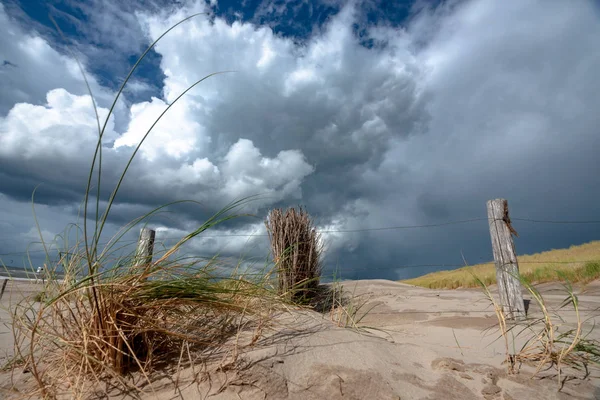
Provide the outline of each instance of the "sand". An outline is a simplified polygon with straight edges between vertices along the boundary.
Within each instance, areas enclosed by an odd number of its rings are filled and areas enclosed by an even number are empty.
[[[241,350],[234,364],[227,364],[234,354],[224,354],[214,362],[185,369],[175,376],[163,373],[153,377],[154,394],[148,387],[142,399],[201,399],[483,399],[600,399],[600,380],[597,370],[591,370],[591,376],[569,369],[563,370],[564,384],[560,391],[554,368],[544,371],[531,379],[533,369],[523,364],[517,374],[507,374],[504,341],[498,339],[497,321],[493,310],[480,290],[430,290],[385,280],[343,281],[344,288],[368,301],[363,309],[374,307],[360,322],[359,326],[377,328],[364,331],[335,326],[329,315],[310,311],[300,311],[279,316],[277,329],[263,332],[263,337],[251,347]],[[30,374],[18,372],[13,375],[12,384],[9,373],[0,373],[0,397],[12,398],[11,387],[24,388],[31,383]],[[600,308],[600,281],[588,285],[585,292],[579,294],[582,309],[591,310]],[[558,308],[565,296],[557,283],[537,286],[552,308]],[[5,352],[10,355],[12,346],[10,329],[0,326],[0,359]],[[35,285],[12,281],[13,289],[18,286],[29,292],[36,291]],[[527,315],[539,315],[539,309],[531,301]],[[574,312],[563,312],[567,324],[574,321]],[[7,305],[10,292],[8,288],[1,303],[4,309]],[[3,310],[0,315],[2,325],[7,322],[8,314]],[[589,338],[600,340],[600,331],[596,330]],[[110,398],[128,398],[125,394],[114,393]],[[593,319],[586,325],[589,330]]]
[[[14,309],[15,303],[19,301],[25,296],[35,295],[40,292],[42,285],[31,281],[18,279],[16,280],[9,280],[0,301],[0,366],[4,366],[8,359],[13,355],[14,339],[11,321],[12,321],[10,311]],[[4,277],[0,277],[0,289],[5,279]]]

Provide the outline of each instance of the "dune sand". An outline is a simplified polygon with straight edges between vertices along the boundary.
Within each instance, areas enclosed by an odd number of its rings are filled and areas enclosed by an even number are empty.
[[[343,281],[344,289],[369,301],[362,309],[374,307],[358,325],[379,329],[362,332],[337,326],[330,319],[330,315],[309,311],[300,311],[279,316],[277,329],[263,331],[263,336],[251,347],[240,350],[234,366],[227,364],[232,354],[217,355],[214,361],[188,368],[173,376],[168,373],[158,374],[153,378],[154,393],[149,389],[141,398],[185,399],[460,399],[600,399],[600,378],[596,369],[589,375],[567,368],[563,369],[563,385],[560,391],[555,369],[543,370],[532,380],[532,368],[523,364],[517,374],[507,374],[504,340],[497,340],[499,333],[494,311],[480,290],[430,290],[385,280]],[[11,387],[25,387],[31,383],[31,374],[16,372],[11,379],[8,372],[0,374],[0,397],[10,398],[15,395]],[[582,309],[591,310],[600,308],[600,281],[587,285],[585,292],[578,291]],[[551,307],[557,309],[566,295],[557,284],[545,284],[538,287]],[[12,351],[11,331],[2,325],[0,336],[0,358]],[[27,291],[35,291],[35,284],[13,282],[13,288],[19,286]],[[542,315],[532,301],[528,312],[529,316]],[[574,323],[575,312],[563,312],[567,323]],[[6,307],[11,293],[8,289],[1,304]],[[600,341],[600,331],[596,330],[588,337]],[[0,315],[2,324],[7,322],[8,314],[3,310]],[[128,398],[126,394],[115,393],[110,398]],[[585,326],[587,332],[593,322],[593,318]]]

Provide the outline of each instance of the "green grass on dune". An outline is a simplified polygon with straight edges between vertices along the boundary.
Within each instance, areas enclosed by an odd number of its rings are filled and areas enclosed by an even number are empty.
[[[563,249],[556,249],[530,255],[523,255],[518,257],[520,275],[528,282],[539,283],[561,281],[565,278],[574,283],[586,283],[600,278],[600,241],[594,241],[588,243]],[[473,273],[486,285],[496,284],[496,272],[494,263],[490,262],[459,268],[454,270],[440,271],[414,278],[400,281],[405,283],[428,288],[438,289],[475,288],[481,286],[472,275]]]

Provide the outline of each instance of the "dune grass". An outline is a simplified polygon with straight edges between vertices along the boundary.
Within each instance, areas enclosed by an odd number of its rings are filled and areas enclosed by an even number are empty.
[[[277,294],[265,282],[268,276],[242,275],[216,279],[211,270],[213,266],[210,261],[201,266],[192,261],[186,264],[177,261],[167,262],[164,255],[157,260],[140,268],[126,265],[108,274],[100,271],[94,278],[79,273],[85,265],[75,260],[68,268],[64,280],[46,279],[43,297],[33,296],[20,302],[13,310],[13,330],[16,341],[17,358],[25,362],[21,367],[32,373],[37,382],[38,394],[46,398],[53,398],[62,395],[82,396],[90,387],[108,379],[123,392],[139,389],[126,378],[133,371],[146,377],[151,388],[150,375],[155,368],[171,363],[185,350],[197,360],[205,360],[207,354],[226,351],[225,343],[242,329],[266,325],[278,305],[283,304]],[[184,366],[188,364],[177,359],[176,364]],[[81,247],[78,251],[83,254],[85,250]]]
[[[507,371],[510,375],[518,373],[521,364],[533,365],[536,369],[532,374],[533,379],[543,368],[546,372],[553,367],[556,372],[559,391],[569,377],[563,375],[564,369],[568,367],[582,374],[584,378],[588,377],[592,368],[596,370],[600,370],[600,342],[589,337],[595,327],[595,320],[600,310],[591,311],[586,317],[579,304],[579,299],[566,275],[558,272],[566,296],[560,306],[558,310],[552,310],[536,287],[525,279],[520,279],[523,286],[529,293],[539,309],[537,313],[528,315],[524,320],[510,319],[504,309],[494,298],[485,283],[475,275],[471,276],[482,289],[485,296],[493,307],[498,321],[498,326],[505,345]],[[569,323],[565,319],[565,315],[568,310],[574,312],[574,317]],[[588,330],[584,329],[585,324],[589,324],[591,320],[591,326]]]
[[[203,77],[185,90],[165,108],[134,149],[106,203],[105,210],[101,210],[102,162],[102,141],[105,128],[121,93],[135,70],[152,47],[167,33],[181,23],[199,14],[195,14],[174,25],[148,47],[125,78],[103,123],[99,119],[94,98],[82,68],[79,64],[96,112],[98,135],[82,206],[82,224],[68,224],[62,245],[49,245],[43,240],[33,206],[34,217],[46,256],[43,290],[22,300],[11,308],[15,355],[7,364],[13,373],[31,372],[36,386],[21,395],[45,398],[85,398],[92,394],[102,397],[133,395],[153,390],[152,375],[157,369],[176,366],[176,375],[184,367],[221,359],[221,367],[235,365],[240,347],[253,345],[278,314],[297,308],[315,308],[304,301],[307,288],[313,290],[318,286],[321,271],[319,239],[306,214],[302,213],[269,221],[272,245],[276,258],[274,264],[257,273],[240,272],[239,264],[227,275],[217,256],[207,259],[178,256],[182,247],[189,241],[220,224],[247,215],[233,213],[257,196],[236,201],[226,206],[172,246],[154,254],[154,258],[140,260],[135,251],[123,255],[123,237],[131,230],[147,223],[150,218],[175,202],[158,207],[126,224],[106,243],[101,246],[101,239],[113,204],[130,166],[143,143],[159,120],[187,92],[216,73]],[[356,316],[362,306],[346,301],[339,287],[330,298],[332,318],[345,327],[357,328]],[[49,250],[60,249],[60,259],[52,263]],[[296,223],[295,227],[287,226],[290,221]],[[249,338],[245,343],[239,337]]]
[[[81,398],[110,381],[110,388],[129,393],[143,390],[139,384],[130,379],[132,372],[141,375],[152,391],[151,372],[162,365],[189,365],[217,353],[227,352],[226,342],[244,329],[259,329],[269,322],[275,309],[287,307],[283,296],[270,284],[272,280],[270,270],[261,275],[240,274],[237,268],[228,276],[219,276],[216,257],[208,260],[177,257],[178,252],[186,243],[207,230],[242,215],[233,213],[252,198],[247,198],[231,203],[153,260],[140,263],[134,253],[125,256],[117,254],[124,235],[173,203],[162,206],[128,223],[103,246],[100,241],[112,206],[129,167],[144,141],[158,121],[187,92],[213,74],[204,77],[189,87],[170,103],[149,129],[133,151],[107,202],[105,209],[101,211],[102,161],[102,139],[107,122],[125,85],[141,61],[158,40],[188,17],[169,29],[151,45],[135,64],[119,90],[103,124],[98,118],[98,140],[91,164],[83,205],[83,227],[70,223],[69,228],[76,227],[75,243],[58,248],[69,255],[52,264],[48,245],[44,242],[39,225],[36,221],[46,256],[47,277],[41,294],[24,298],[11,310],[16,354],[11,367],[32,373],[37,386],[29,395],[45,398]],[[59,270],[65,275],[63,279],[57,280],[52,273]],[[233,355],[240,343],[236,340]],[[93,94],[88,86],[94,108]]]
[[[572,246],[564,249],[555,249],[535,254],[518,256],[519,270],[521,276],[527,283],[538,283],[562,281],[563,277],[574,283],[586,283],[600,278],[600,241],[593,241],[585,244]],[[480,283],[474,278],[473,273],[486,285],[496,284],[496,272],[494,262],[472,265],[452,270],[435,272],[412,279],[404,280],[400,282],[433,289],[480,288]]]

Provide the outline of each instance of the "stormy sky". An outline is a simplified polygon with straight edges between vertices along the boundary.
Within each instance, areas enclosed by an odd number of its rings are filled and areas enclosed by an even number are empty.
[[[600,239],[600,224],[556,224],[518,220],[567,221],[600,221],[600,76],[600,8],[595,1],[374,1],[142,1],[4,0],[0,5],[0,258],[5,265],[40,264],[44,259],[39,233],[51,245],[51,259],[67,237],[70,245],[83,228],[82,204],[98,136],[97,115],[75,58],[82,63],[103,126],[113,101],[130,68],[149,45],[174,24],[195,13],[205,13],[182,23],[159,41],[128,82],[107,123],[102,142],[102,170],[99,203],[102,211],[135,147],[163,111],[188,87],[211,73],[231,71],[209,77],[180,98],[151,131],[130,166],[113,205],[100,243],[105,243],[126,224],[161,205],[180,200],[194,201],[171,205],[147,221],[157,231],[158,244],[168,246],[233,201],[259,195],[237,211],[253,214],[210,229],[185,247],[189,255],[220,255],[264,264],[270,252],[264,222],[269,209],[304,206],[321,232],[326,248],[324,274],[350,279],[374,278],[401,279],[463,264],[492,260],[485,202],[494,198],[507,198],[518,236],[515,240],[518,253],[531,253]],[[90,195],[90,223],[93,227],[97,186],[97,169]],[[122,238],[124,244],[134,244],[140,227],[136,226]],[[466,220],[470,222],[419,228],[402,228]],[[49,16],[57,22],[63,35],[56,30]]]

